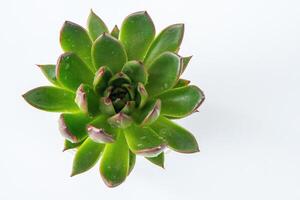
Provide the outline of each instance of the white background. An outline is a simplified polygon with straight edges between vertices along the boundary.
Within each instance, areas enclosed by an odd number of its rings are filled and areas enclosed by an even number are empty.
[[[46,1],[34,0],[0,0],[0,12],[1,98],[0,189],[0,200],[23,199],[39,200],[68,199],[124,199],[163,200],[196,199],[211,200],[228,199],[232,200],[275,199],[300,200],[300,88],[300,2],[296,0],[189,0],[119,0],[99,1],[51,0]],[[69,152],[62,153],[63,140],[57,130],[57,114],[42,112],[27,105],[20,95],[30,89],[48,83],[39,70],[34,64],[55,63],[61,51],[58,40],[61,26],[65,20],[70,20],[85,26],[90,7],[103,18],[111,29],[116,24],[120,25],[125,16],[136,11],[147,10],[154,20],[158,31],[169,24],[181,22],[186,23],[186,32],[180,54],[194,56],[184,76],[203,89],[207,98],[199,112],[179,122],[194,133],[200,145],[201,152],[197,154],[185,155],[172,152],[167,153],[165,171],[139,158],[133,172],[122,186],[109,190],[103,183],[96,167],[91,171],[73,178],[69,178],[73,154]]]

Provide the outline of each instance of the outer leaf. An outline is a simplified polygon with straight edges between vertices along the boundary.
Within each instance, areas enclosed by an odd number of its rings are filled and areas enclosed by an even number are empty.
[[[55,69],[56,71],[56,65],[52,65],[51,64],[47,65],[37,65],[42,71],[46,78],[53,84],[57,86],[60,86],[59,82],[57,81],[56,76]]]
[[[130,174],[134,167],[136,160],[136,155],[129,150],[129,165],[128,176]]]
[[[92,9],[88,18],[87,24],[89,33],[89,34],[92,39],[92,40],[96,40],[102,33],[107,32],[108,32],[108,28],[107,27],[101,18],[94,13]]]
[[[64,113],[60,115],[59,122],[59,128],[60,132],[64,138],[68,140],[73,143],[77,143],[83,140],[87,137],[86,125],[91,121],[91,118],[81,113],[72,114],[68,114]]]
[[[174,24],[164,29],[155,39],[152,43],[145,57],[144,62],[147,68],[151,63],[153,61],[161,54],[166,51],[175,52],[178,50],[182,41],[183,36],[184,32],[184,24]]]
[[[175,86],[172,88],[177,88],[187,86],[189,85],[190,81],[185,79],[179,79]]]
[[[119,37],[119,33],[120,31],[117,25],[115,25],[111,32],[111,34],[114,38],[118,39]]]
[[[76,54],[72,53],[65,53],[60,56],[60,57],[57,64],[56,71],[56,76],[59,82],[64,86],[69,89],[74,91],[78,88],[80,84],[84,83],[92,86],[94,75],[90,70],[88,67]]]
[[[123,67],[122,72],[123,72],[129,76],[132,81],[136,83],[140,82],[144,84],[148,83],[147,82],[148,74],[142,62],[138,61],[128,61]]]
[[[148,79],[148,84],[146,85],[146,89],[149,95],[152,96],[158,95],[166,90],[167,90],[173,87],[176,83],[180,74],[180,57],[177,55],[173,53],[169,52],[165,52],[156,59],[151,65],[148,71],[149,74]]]
[[[184,72],[187,67],[187,66],[189,63],[192,57],[193,56],[189,56],[187,57],[183,57],[182,60],[181,74]]]
[[[115,187],[122,183],[126,178],[128,174],[129,168],[129,150],[125,139],[123,134],[119,134],[117,139],[115,143],[109,144],[106,145],[101,161],[100,166],[100,171],[102,178],[108,187]]]
[[[159,166],[163,168],[164,168],[164,152],[160,153],[158,156],[154,157],[147,157],[145,158],[154,164]]]
[[[201,104],[204,100],[205,98],[203,93],[198,87],[194,86],[185,86],[187,87],[182,87],[173,89],[166,92],[160,95],[159,98],[161,99],[162,105],[161,114],[168,116],[179,118],[177,117],[184,117],[196,111],[196,110]]]
[[[104,144],[100,144],[95,142],[89,138],[87,138],[82,145],[81,145],[76,153],[76,154],[73,161],[73,167],[71,175],[72,176],[82,173],[90,169],[96,164],[100,157],[101,153],[103,150],[105,146]]]
[[[151,18],[150,17],[146,11],[141,11],[143,12],[137,12],[132,14],[125,18],[125,20],[123,21],[120,33],[120,39],[123,44],[124,44],[128,57],[129,60],[139,60],[143,59],[144,56],[151,43],[155,36],[155,28]]]
[[[192,134],[183,128],[166,118],[162,116],[152,124],[150,126],[160,137],[164,138],[167,143],[168,147],[174,150],[175,151],[183,153],[190,153],[199,152],[199,148],[196,140]]]
[[[136,125],[133,125],[124,130],[124,131],[127,143],[130,149],[133,153],[147,157],[154,157],[161,153],[164,150],[165,146],[164,141],[159,138],[158,136],[152,129],[148,128],[142,128]]]
[[[84,84],[81,84],[77,90],[76,93],[75,101],[82,112],[89,115],[94,115],[98,114],[99,110],[99,99],[98,95],[94,93],[93,89],[88,85]]]
[[[31,105],[36,108],[46,111],[57,112],[75,112],[79,110],[77,106],[74,101],[75,95],[75,94],[71,92],[64,89],[48,86],[42,86],[29,91],[23,95],[24,99]]]
[[[85,140],[83,140],[77,143],[73,143],[66,139],[65,138],[63,151],[67,151],[66,150],[78,148]]]
[[[108,66],[114,74],[120,71],[127,60],[127,56],[124,48],[120,42],[116,39],[110,35],[106,33],[103,33],[94,43],[92,49],[92,54],[94,66],[98,69],[102,66]]]
[[[87,32],[84,28],[77,24],[67,21],[66,21],[63,26],[60,33],[60,41],[62,48],[65,52],[72,52],[79,56],[91,69],[91,70],[95,70],[94,69],[92,64],[91,53],[92,42]]]

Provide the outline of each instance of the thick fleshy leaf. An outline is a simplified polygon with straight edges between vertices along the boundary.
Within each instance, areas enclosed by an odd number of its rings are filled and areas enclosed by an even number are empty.
[[[126,178],[128,174],[129,168],[129,150],[125,139],[123,134],[120,133],[115,143],[110,144],[106,144],[100,164],[100,171],[102,178],[107,186],[110,187],[115,187],[122,183]]]
[[[100,112],[103,114],[109,115],[110,116],[115,114],[115,110],[112,102],[110,98],[108,97],[102,97],[101,99],[100,97],[99,108]]]
[[[92,48],[92,52],[93,62],[96,69],[100,68],[101,66],[105,66],[109,67],[112,72],[116,73],[120,71],[127,60],[127,56],[125,50],[123,46],[117,39],[106,33],[103,33],[94,43]]]
[[[95,70],[92,64],[91,53],[92,42],[87,32],[84,28],[79,25],[72,22],[66,21],[63,26],[60,33],[60,41],[62,48],[65,52],[72,52],[79,56],[90,68],[91,70]]]
[[[73,166],[71,176],[74,176],[78,174],[82,173],[90,169],[96,164],[100,157],[101,153],[103,150],[105,146],[104,144],[100,144],[93,141],[92,139],[88,138],[87,138],[79,148],[75,155],[73,162]]]
[[[115,25],[111,32],[111,36],[112,36],[117,39],[119,38],[119,33],[120,31],[117,25]]]
[[[133,60],[126,63],[123,67],[122,72],[123,72],[129,76],[132,81],[136,83],[140,82],[144,84],[148,83],[147,82],[148,74],[142,62]]]
[[[46,111],[57,112],[75,112],[79,110],[79,109],[75,102],[74,103],[75,94],[67,90],[55,87],[47,86],[43,86],[31,90],[24,94],[23,96],[26,101],[31,105],[36,108]]]
[[[80,84],[84,83],[87,84],[92,85],[94,77],[94,75],[92,72],[88,67],[76,54],[72,53],[63,53],[58,60],[56,70],[56,76],[59,82],[60,83],[67,88],[74,91],[78,88]]]
[[[56,76],[56,65],[53,65],[50,64],[46,65],[37,65],[41,70],[47,79],[53,84],[57,86],[60,86],[60,84],[57,79]]]
[[[85,84],[81,84],[77,90],[76,93],[75,101],[78,106],[83,113],[91,115],[95,115],[98,114],[99,110],[99,98],[98,96],[90,86]]]
[[[173,53],[169,52],[166,52],[161,55],[153,62],[149,68],[148,73],[149,73],[148,80],[148,84],[146,85],[146,89],[149,95],[152,96],[158,95],[163,92],[171,88],[176,84],[180,74],[180,57],[177,55]]]
[[[151,43],[155,36],[155,28],[151,18],[150,17],[146,11],[140,11],[142,12],[137,12],[132,14],[125,18],[125,19],[122,24],[120,34],[120,40],[124,45],[125,48],[128,55],[128,59],[131,60],[139,60],[143,59],[144,56]]]
[[[117,135],[117,129],[114,128],[110,126],[107,122],[107,116],[101,116],[101,115],[96,118],[87,126],[87,130],[90,138],[94,141],[100,143],[114,143]]]
[[[121,86],[123,84],[127,84],[131,83],[131,80],[130,79],[126,74],[122,72],[120,72],[116,73],[111,79],[110,78],[109,85],[117,86]]]
[[[113,116],[108,119],[108,123],[113,127],[117,128],[121,128],[123,129],[129,126],[133,123],[133,121],[131,117],[121,112],[117,113],[117,114]]]
[[[160,99],[156,99],[158,100],[151,100],[146,103],[145,106],[144,106],[133,114],[134,115],[134,119],[142,126],[145,126],[150,124],[154,122],[159,117],[161,108],[161,103]]]
[[[145,157],[145,158],[154,164],[163,168],[164,168],[164,152],[160,153],[158,156],[154,157]]]
[[[193,56],[189,56],[187,57],[182,57],[182,63],[181,70],[181,74],[184,72],[188,65],[192,57]]]
[[[87,25],[90,37],[93,39],[91,40],[96,40],[102,33],[107,32],[108,32],[108,28],[107,27],[101,18],[94,13],[92,9],[91,11],[87,21]]]
[[[190,81],[185,79],[179,79],[175,86],[172,88],[175,88],[184,87],[189,85]]]
[[[125,105],[122,109],[121,112],[127,115],[128,115],[132,114],[135,109],[135,104],[136,106],[135,101],[127,101]]]
[[[134,167],[136,160],[136,155],[129,150],[129,163],[128,176],[130,174]]]
[[[86,125],[92,120],[91,118],[81,113],[69,114],[64,113],[60,115],[59,122],[59,128],[60,132],[64,138],[68,140],[73,143],[77,143],[81,141],[87,137]]]
[[[143,84],[142,83],[138,83],[137,90],[137,92],[136,101],[139,108],[143,107],[146,103],[149,95],[148,94]]]
[[[103,94],[104,90],[107,88],[109,80],[112,76],[112,72],[111,71],[108,67],[104,66],[105,67],[100,67],[96,73],[94,79],[93,84],[95,92],[99,94]]]
[[[77,143],[73,143],[66,139],[65,138],[63,151],[66,151],[72,149],[78,148],[85,140],[84,138],[82,141],[81,141]]]
[[[158,120],[157,120],[152,124],[150,126],[155,132],[167,142],[168,147],[174,150],[175,151],[183,153],[192,153],[199,152],[199,148],[197,142],[195,138],[191,133],[180,126],[176,124],[170,120],[162,116],[160,116]]]
[[[161,99],[162,105],[161,114],[168,116],[175,117],[184,117],[196,111],[196,110],[201,104],[204,100],[205,98],[203,92],[197,87],[192,85],[190,86],[182,87],[173,89],[166,92],[160,95],[159,98]]]
[[[173,52],[177,52],[181,44],[184,32],[184,24],[174,24],[164,29],[155,39],[152,43],[148,51],[144,60],[144,63],[148,68],[151,63],[157,57],[164,52],[168,51]]]
[[[133,153],[147,157],[154,157],[161,153],[164,150],[165,146],[164,141],[161,139],[159,137],[152,129],[144,127],[144,128],[138,126],[133,124],[133,125],[125,129],[124,131],[127,143],[130,149]]]

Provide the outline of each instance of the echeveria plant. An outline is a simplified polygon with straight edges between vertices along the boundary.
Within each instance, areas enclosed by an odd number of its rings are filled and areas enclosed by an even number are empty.
[[[87,24],[87,30],[79,25],[68,21],[64,23],[60,33],[60,44],[65,53],[60,56],[56,64],[38,65],[53,86],[44,86],[33,89],[23,95],[26,101],[33,106],[44,111],[60,112],[59,125],[60,132],[65,139],[65,149],[76,149],[73,165],[72,176],[85,172],[94,166],[101,157],[100,166],[100,173],[107,186],[114,187],[122,183],[132,170],[135,164],[136,155],[142,156],[151,162],[159,166],[164,167],[164,151],[166,147],[181,153],[193,153],[199,151],[197,142],[192,134],[170,120],[185,117],[195,112],[205,98],[199,87],[189,85],[190,81],[179,78],[186,68],[191,57],[182,57],[177,54],[184,34],[184,24],[175,24],[167,27],[156,36],[155,27],[149,15],[145,11],[133,13],[124,19],[120,31],[116,25],[110,33],[105,23],[96,14],[91,11]]]

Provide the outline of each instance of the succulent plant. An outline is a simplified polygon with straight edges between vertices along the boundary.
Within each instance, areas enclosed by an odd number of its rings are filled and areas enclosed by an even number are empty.
[[[167,27],[156,36],[154,25],[149,15],[145,11],[133,13],[126,17],[119,30],[116,25],[110,33],[105,23],[91,10],[87,24],[87,30],[79,25],[68,21],[64,23],[60,33],[60,43],[64,53],[59,58],[56,65],[38,65],[46,77],[53,85],[38,87],[22,95],[28,103],[41,110],[61,113],[59,120],[59,130],[65,139],[64,150],[76,149],[71,176],[85,172],[94,166],[100,158],[100,173],[107,186],[114,187],[122,183],[132,170],[135,164],[136,155],[142,156],[151,162],[164,168],[164,149],[168,148],[181,153],[193,153],[199,151],[197,142],[190,132],[176,124],[171,120],[182,118],[194,113],[204,100],[204,95],[198,87],[188,84],[191,82],[180,78],[192,57],[182,57],[177,54],[184,34],[184,24],[175,24]]]

